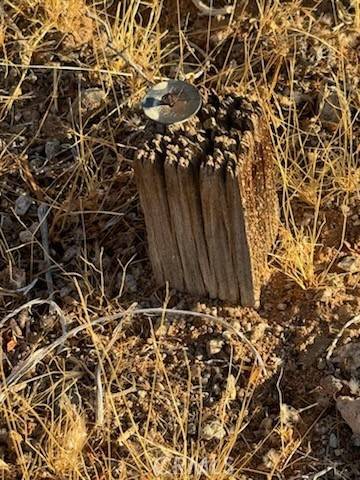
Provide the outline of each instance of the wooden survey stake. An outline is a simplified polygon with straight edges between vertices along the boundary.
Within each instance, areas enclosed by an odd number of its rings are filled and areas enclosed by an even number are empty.
[[[134,162],[135,174],[146,225],[149,254],[156,282],[160,285],[168,284],[179,290],[202,296],[206,295],[246,306],[258,306],[261,288],[268,277],[267,257],[277,234],[279,216],[277,195],[274,182],[274,165],[273,150],[268,129],[263,119],[258,105],[241,97],[227,96],[221,99],[212,93],[196,117],[184,125],[169,127],[160,134],[155,123],[149,124]]]

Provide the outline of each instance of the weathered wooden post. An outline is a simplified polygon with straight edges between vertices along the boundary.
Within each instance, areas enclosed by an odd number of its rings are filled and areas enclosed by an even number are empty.
[[[212,92],[204,101],[201,111],[184,125],[175,124],[165,128],[154,122],[149,122],[135,159],[134,166],[141,204],[145,218],[150,258],[157,283],[162,286],[167,282],[174,288],[191,293],[225,300],[247,306],[255,306],[259,303],[260,290],[268,275],[267,258],[277,232],[279,214],[277,196],[274,183],[274,166],[273,151],[268,130],[257,103],[230,95],[220,98]],[[167,97],[158,108],[176,117],[175,100]],[[185,95],[182,101],[186,101],[186,94],[183,89],[178,96]]]

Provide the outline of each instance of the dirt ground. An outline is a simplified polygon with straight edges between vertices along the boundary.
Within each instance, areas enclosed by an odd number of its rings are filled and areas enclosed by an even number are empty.
[[[237,2],[234,13],[208,18],[189,0],[177,2],[77,2],[70,0],[6,0],[0,8],[0,285],[2,380],[0,387],[0,478],[7,479],[217,479],[355,480],[360,478],[360,409],[359,338],[360,284],[360,87],[360,6],[354,1]],[[150,83],[166,76],[184,78],[200,87],[259,98],[272,130],[281,218],[279,237],[269,258],[272,273],[269,282],[264,286],[258,311],[155,286],[147,253],[145,226],[132,170],[136,140],[147,124],[139,103]],[[351,418],[342,410],[340,397],[351,399]],[[230,7],[230,2],[214,0],[214,8]]]

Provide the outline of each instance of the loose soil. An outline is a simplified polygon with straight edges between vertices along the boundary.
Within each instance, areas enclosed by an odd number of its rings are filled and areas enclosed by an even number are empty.
[[[105,42],[101,31],[95,39],[95,20],[85,16],[74,19],[77,34],[71,33],[67,25],[50,30],[25,69],[26,51],[17,37],[17,28],[27,36],[36,26],[27,10],[15,15],[8,3],[5,14],[16,19],[5,31],[4,47],[9,49],[0,66],[0,184],[0,294],[3,379],[11,379],[35,351],[52,343],[66,331],[97,318],[124,312],[124,317],[72,336],[26,371],[14,384],[9,383],[5,410],[0,414],[0,460],[9,465],[2,478],[24,479],[25,463],[31,465],[31,478],[72,478],[56,462],[44,468],[39,453],[46,444],[46,424],[62,410],[54,398],[64,390],[61,377],[67,371],[66,392],[73,406],[85,412],[88,436],[83,455],[92,478],[108,478],[105,466],[115,478],[157,478],[145,459],[143,468],[130,466],[129,451],[143,455],[136,431],[157,445],[177,445],[179,450],[201,444],[202,454],[215,462],[224,455],[227,473],[212,478],[262,479],[267,478],[299,479],[308,478],[339,479],[360,479],[360,453],[358,441],[335,407],[339,395],[358,396],[348,383],[360,381],[359,373],[334,361],[338,346],[360,341],[358,323],[346,328],[330,358],[326,358],[332,343],[345,324],[360,312],[360,268],[338,266],[348,256],[355,263],[360,254],[359,138],[359,57],[360,31],[354,22],[355,2],[340,2],[335,9],[332,2],[300,2],[296,13],[287,1],[273,23],[267,23],[257,41],[260,20],[256,11],[237,6],[238,22],[229,26],[228,18],[213,19],[211,33],[207,36],[208,18],[200,16],[190,0],[181,24],[195,48],[187,48],[185,74],[202,88],[227,88],[229,92],[264,98],[274,112],[273,135],[284,145],[293,134],[284,151],[292,161],[290,182],[298,182],[285,205],[282,171],[290,160],[278,155],[278,190],[284,230],[310,231],[317,226],[313,282],[306,278],[303,285],[278,258],[286,254],[286,235],[282,229],[270,260],[273,275],[263,289],[258,311],[171,290],[154,284],[147,252],[146,233],[131,165],[139,134],[148,126],[138,102],[148,83],[129,65],[125,66],[132,79],[85,68],[95,57],[95,43]],[[100,351],[103,364],[101,375],[106,381],[106,398],[110,412],[98,429],[96,380]],[[158,25],[175,41],[178,22],[175,6],[165,6]],[[162,75],[174,76],[178,69],[179,49],[169,54]],[[15,423],[4,413],[11,403],[14,417],[23,415],[24,396],[33,407],[23,423]],[[15,310],[34,299],[49,299],[49,294],[64,314],[61,318],[47,303]],[[314,183],[309,172],[323,184],[324,194],[319,204],[313,196]],[[176,314],[135,313],[136,309],[162,308],[178,310]],[[345,100],[352,143],[347,144],[344,119],[340,118]],[[333,392],[322,381],[330,375],[341,382]],[[258,53],[250,59],[251,73],[243,73],[249,61],[246,40]],[[332,163],[324,169],[324,150],[331,145]],[[265,362],[265,374],[244,336]],[[345,160],[348,164],[348,178],[337,174]],[[98,466],[95,459],[109,457],[110,444],[112,461]],[[337,80],[344,82],[344,98],[339,98]],[[199,56],[207,66],[198,78]],[[290,228],[286,209],[290,204],[293,214]],[[46,409],[48,401],[59,409],[51,413]],[[39,206],[47,205],[46,213],[39,219]],[[204,317],[194,317],[179,311],[203,313]],[[290,127],[296,107],[298,125]],[[47,256],[44,229],[48,231],[49,251]],[[201,52],[213,51],[207,63]],[[182,431],[180,418],[186,418],[186,431]],[[295,37],[285,27],[290,21]],[[223,319],[227,325],[205,315]]]

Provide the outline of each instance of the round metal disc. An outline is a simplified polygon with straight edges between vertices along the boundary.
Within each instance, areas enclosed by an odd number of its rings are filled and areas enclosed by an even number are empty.
[[[193,86],[183,81],[177,80],[168,80],[157,84],[149,90],[143,100],[142,105],[145,115],[152,120],[167,125],[184,122],[197,113],[201,106],[201,97],[199,91]]]

